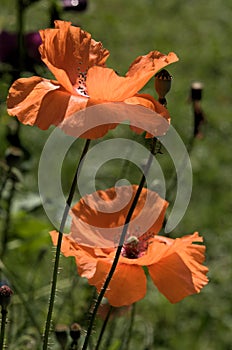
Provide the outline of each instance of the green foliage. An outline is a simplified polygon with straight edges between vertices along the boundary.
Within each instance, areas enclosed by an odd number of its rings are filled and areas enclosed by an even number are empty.
[[[195,140],[191,156],[194,178],[192,198],[185,216],[171,235],[176,237],[199,230],[206,242],[210,283],[200,294],[190,297],[175,305],[170,304],[149,281],[147,295],[137,306],[134,326],[129,349],[184,350],[226,350],[231,348],[232,317],[231,312],[232,299],[231,292],[232,265],[231,216],[232,189],[231,176],[231,88],[232,74],[230,37],[232,33],[232,4],[228,1],[214,0],[210,2],[191,1],[113,0],[90,1],[86,12],[80,13],[60,11],[61,18],[82,26],[85,30],[89,31],[96,40],[100,40],[110,51],[109,65],[121,74],[125,73],[133,59],[154,49],[164,52],[175,51],[181,60],[169,67],[169,71],[174,76],[172,89],[167,97],[173,125],[186,143],[191,139],[193,123],[192,108],[188,101],[191,81],[200,80],[204,85],[202,106],[207,118],[203,140]],[[44,144],[52,129],[46,131],[20,125],[20,140],[30,156],[19,168],[23,179],[16,187],[15,196],[10,211],[11,217],[7,234],[7,242],[0,267],[4,278],[11,284],[14,294],[9,313],[9,323],[7,338],[8,349],[41,349],[41,336],[47,309],[53,259],[53,249],[48,232],[53,229],[38,200],[37,172],[39,159]],[[62,258],[54,314],[54,325],[78,322],[85,329],[87,325],[87,316],[94,290],[84,280],[77,277],[75,264],[72,258]],[[10,118],[6,115],[5,102],[12,75],[5,70],[0,79],[1,125],[0,134],[1,184],[6,173],[4,154],[9,144],[6,138],[6,127]],[[39,0],[25,10],[24,25],[26,31],[38,30],[49,26],[49,0]],[[102,348],[108,343],[108,349],[113,350],[121,349],[125,335],[125,324],[129,322],[130,311],[116,319],[110,320]],[[106,164],[98,171],[96,188],[105,188],[112,185],[121,175],[122,162],[117,160]],[[1,0],[0,29],[17,30],[16,0]],[[67,156],[63,166],[62,179],[65,193],[67,194],[83,142],[79,142]],[[3,193],[0,216],[2,238],[6,219],[8,191],[7,186]],[[121,126],[104,137],[136,137],[126,126]],[[165,154],[157,157],[169,179],[173,170],[171,161]],[[138,182],[140,171],[127,163],[131,182]],[[142,91],[154,95],[153,80]],[[51,338],[52,349],[60,349],[52,333]],[[44,68],[36,67],[38,74],[44,76],[48,74]],[[99,318],[95,327],[96,332],[103,323]],[[97,340],[97,331],[92,337],[92,344]]]

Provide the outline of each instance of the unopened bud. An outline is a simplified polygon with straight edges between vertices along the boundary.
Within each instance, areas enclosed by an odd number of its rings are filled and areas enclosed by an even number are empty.
[[[10,287],[6,285],[2,285],[0,288],[0,304],[2,308],[2,310],[7,310],[8,305],[9,305],[11,300],[11,296],[13,293],[13,292]]]
[[[205,119],[205,115],[202,109],[201,104],[202,97],[203,85],[201,82],[196,81],[191,84],[191,92],[190,99],[192,103],[194,115],[194,129],[193,134],[194,138],[203,138],[202,127],[206,120]]]
[[[163,69],[162,70],[155,74],[155,88],[157,93],[159,97],[159,102],[163,104],[167,104],[164,102],[166,101],[165,98],[166,94],[170,91],[171,87],[172,77],[167,70]],[[161,102],[163,101],[164,103]]]
[[[203,84],[200,82],[193,82],[191,86],[191,100],[194,101],[200,101],[202,98]]]
[[[73,323],[70,328],[70,335],[73,340],[73,341],[77,342],[81,335],[81,328],[79,324],[77,323]]]
[[[60,324],[62,325],[57,325],[55,329],[55,334],[57,341],[61,346],[62,349],[65,349],[68,341],[68,327],[65,325],[64,325]]]

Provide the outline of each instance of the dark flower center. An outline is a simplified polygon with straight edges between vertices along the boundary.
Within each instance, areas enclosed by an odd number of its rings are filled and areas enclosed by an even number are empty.
[[[136,236],[132,236],[128,238],[128,239],[123,245],[121,255],[129,259],[136,259],[142,256],[146,253],[148,245],[147,239],[142,237],[139,238],[139,240]]]

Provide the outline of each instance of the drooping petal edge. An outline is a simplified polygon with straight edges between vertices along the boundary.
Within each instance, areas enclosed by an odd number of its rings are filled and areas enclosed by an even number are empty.
[[[202,242],[202,237],[199,237],[198,233],[194,233],[193,235],[187,236],[173,240],[165,238],[162,255],[160,253],[159,260],[148,266],[149,273],[153,282],[161,293],[172,303],[178,302],[189,295],[199,293],[202,288],[208,283],[208,279],[206,275],[208,268],[202,264],[204,259],[205,246],[194,243]],[[157,247],[156,251],[158,252],[159,248]],[[166,243],[166,250],[165,246]]]

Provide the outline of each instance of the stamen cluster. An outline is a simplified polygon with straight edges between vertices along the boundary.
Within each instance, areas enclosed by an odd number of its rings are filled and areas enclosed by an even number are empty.
[[[87,90],[86,83],[87,72],[86,71],[84,72],[80,72],[78,77],[77,82],[76,91],[81,95],[85,97],[89,97]]]
[[[148,245],[148,242],[146,237],[140,237],[140,239],[139,239],[135,236],[130,236],[127,241],[124,243],[121,254],[122,256],[131,259],[136,259],[142,256],[146,253]]]

